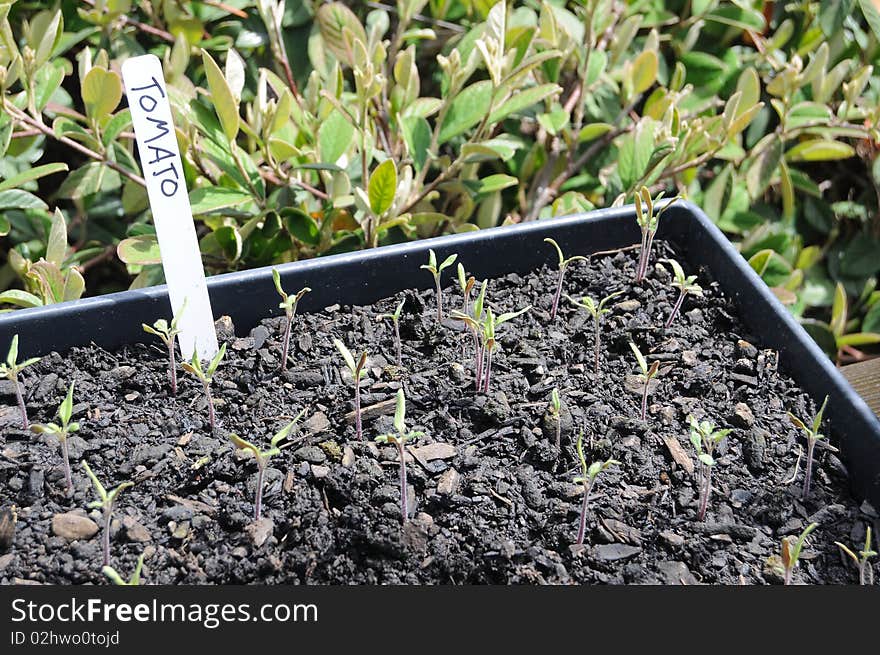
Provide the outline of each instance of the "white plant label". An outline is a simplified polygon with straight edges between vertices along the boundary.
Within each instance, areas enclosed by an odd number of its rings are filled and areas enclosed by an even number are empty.
[[[122,64],[122,74],[158,241],[172,309],[175,315],[186,305],[179,321],[179,344],[184,358],[191,359],[194,351],[203,359],[210,359],[219,350],[200,251],[185,180],[161,63],[154,54],[129,58]]]

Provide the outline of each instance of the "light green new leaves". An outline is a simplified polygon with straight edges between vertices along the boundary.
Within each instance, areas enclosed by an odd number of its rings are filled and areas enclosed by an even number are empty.
[[[656,51],[651,50],[647,50],[640,53],[633,62],[632,71],[632,86],[635,93],[642,93],[652,86],[657,76],[659,65],[659,60]]]
[[[109,120],[111,114],[116,108],[121,100],[123,91],[122,84],[118,74],[107,69],[95,66],[84,77],[81,84],[81,95],[86,108],[87,116],[102,125]]]
[[[382,163],[375,169],[370,177],[368,188],[368,196],[370,208],[376,216],[380,216],[390,209],[394,201],[397,188],[397,174],[393,159],[389,159]]]
[[[221,124],[224,134],[230,143],[234,142],[239,130],[240,122],[238,102],[229,84],[220,68],[207,51],[203,50],[202,55],[205,72],[214,107]]]

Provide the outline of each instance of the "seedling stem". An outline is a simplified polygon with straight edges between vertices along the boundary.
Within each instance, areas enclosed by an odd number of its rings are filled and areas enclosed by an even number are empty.
[[[262,450],[252,443],[241,438],[236,434],[230,433],[229,438],[237,448],[248,450],[253,453],[258,469],[255,498],[255,520],[260,520],[261,516],[262,501],[265,471],[272,457],[281,453],[278,443],[288,437],[298,421],[305,414],[305,408],[289,423],[272,437],[270,441],[270,448]]]
[[[362,434],[361,400],[360,391],[360,381],[366,373],[365,367],[368,356],[366,350],[362,353],[356,362],[351,352],[341,340],[334,338],[333,342],[343,358],[352,376],[354,386],[355,400],[355,411],[356,437],[361,440]]]
[[[18,378],[18,374],[25,368],[40,361],[40,358],[31,358],[17,364],[19,335],[15,334],[12,338],[5,363],[0,363],[0,374],[10,380],[14,388],[17,402],[20,411],[22,430],[28,430],[29,424],[26,407],[19,382]]]
[[[444,269],[452,265],[457,260],[457,255],[453,254],[449,256],[438,266],[435,252],[432,248],[429,252],[429,259],[428,264],[420,266],[420,268],[427,270],[432,274],[435,282],[437,307],[437,319],[440,323],[443,319],[443,303],[442,296],[441,275]]]
[[[714,453],[715,449],[731,431],[730,429],[716,430],[716,426],[710,421],[699,421],[691,415],[689,419],[690,427],[690,441],[695,449],[701,466],[700,470],[701,474],[700,497],[697,520],[701,522],[705,519],[708,504],[712,489],[712,472],[715,465]]]
[[[170,325],[166,319],[159,319],[154,322],[152,326],[146,324],[142,324],[142,329],[146,332],[159,337],[165,345],[167,349],[169,362],[168,369],[169,378],[172,394],[176,396],[178,387],[176,365],[175,338],[180,332],[178,325],[181,317],[186,307],[186,302],[185,300],[179,312],[172,319]]]
[[[404,446],[407,442],[423,436],[424,432],[408,431],[405,424],[406,401],[403,389],[398,389],[396,397],[396,408],[394,420],[395,432],[384,434],[375,438],[376,443],[394,444],[397,448],[399,460],[400,502],[402,521],[405,525],[408,519],[407,477]]]
[[[586,519],[589,506],[590,495],[600,474],[612,466],[621,463],[613,459],[608,459],[603,462],[597,462],[587,465],[583,447],[583,431],[581,431],[576,444],[577,453],[582,472],[580,476],[573,478],[573,483],[583,485],[583,496],[576,544],[581,547],[584,543],[586,527]]]
[[[273,268],[272,273],[274,283],[276,290],[282,299],[278,307],[285,310],[286,320],[284,331],[281,362],[281,371],[286,370],[288,360],[289,346],[292,325],[294,320],[298,304],[302,297],[311,291],[310,287],[305,287],[292,296],[288,295],[283,289],[281,285],[280,273],[277,269]]]
[[[808,425],[803,421],[795,416],[791,413],[788,414],[791,423],[797,427],[805,433],[807,441],[807,453],[805,467],[804,481],[802,491],[802,498],[806,499],[810,493],[814,450],[816,443],[821,440],[826,439],[826,436],[820,432],[824,412],[828,402],[828,396],[826,396],[820,409],[814,418],[811,425]]]
[[[646,420],[647,416],[647,400],[649,391],[650,381],[657,375],[659,368],[659,361],[654,361],[649,367],[646,360],[637,346],[631,341],[630,346],[636,357],[641,372],[639,377],[643,384],[643,391],[641,405],[641,420]]]
[[[67,394],[56,412],[61,422],[61,426],[55,423],[41,424],[36,424],[31,427],[32,432],[53,435],[58,438],[61,447],[66,486],[68,493],[73,490],[73,485],[69,460],[68,439],[72,433],[77,432],[80,426],[78,422],[71,422],[73,402],[74,383],[71,383]]]
[[[211,385],[213,377],[226,352],[226,345],[224,342],[218,352],[209,363],[206,370],[203,368],[197,352],[194,352],[191,362],[182,364],[182,367],[201,381],[207,401],[209,416],[209,424],[212,434],[215,428],[215,412],[213,398],[211,390]]]
[[[569,264],[577,260],[586,261],[587,258],[583,256],[573,256],[569,258],[565,258],[561,248],[555,240],[551,238],[545,238],[544,241],[552,245],[556,250],[558,257],[558,278],[557,285],[552,305],[550,318],[551,322],[555,321],[557,313],[559,301],[561,297],[562,293],[565,272]]]
[[[872,565],[868,560],[872,557],[877,556],[877,552],[873,550],[872,543],[872,530],[870,526],[867,526],[864,548],[856,554],[845,545],[840,542],[834,542],[842,551],[853,560],[856,565],[859,572],[859,581],[861,586],[872,586],[874,582],[873,570]]]
[[[401,368],[402,364],[402,350],[399,326],[399,321],[406,299],[404,297],[391,314],[381,314],[378,318],[382,320],[386,319],[390,319],[393,323],[396,360],[396,365]]]
[[[87,462],[83,461],[82,464],[98,495],[99,499],[90,503],[88,508],[102,508],[104,516],[104,527],[102,539],[103,545],[103,566],[109,566],[110,560],[110,532],[111,526],[113,505],[118,495],[126,488],[133,486],[133,482],[127,481],[123,482],[108,493],[104,487],[92,471]]]

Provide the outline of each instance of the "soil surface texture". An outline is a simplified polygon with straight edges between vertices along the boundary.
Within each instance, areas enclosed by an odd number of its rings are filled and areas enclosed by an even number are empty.
[[[594,319],[563,297],[555,322],[549,319],[558,273],[555,267],[489,280],[488,305],[497,315],[532,305],[531,311],[500,326],[489,393],[474,393],[473,344],[463,324],[450,316],[463,302],[457,286],[444,288],[445,320],[438,325],[434,291],[406,291],[368,307],[337,306],[295,318],[288,369],[279,371],[283,319],[269,318],[249,333],[236,335],[230,319],[218,320],[218,335],[229,347],[212,385],[218,424],[212,434],[201,384],[180,369],[180,390],[171,396],[163,346],[136,344],[113,353],[94,346],[48,355],[21,375],[31,423],[53,421],[70,383],[75,382],[74,418],[81,428],[68,442],[75,490],[67,494],[58,439],[21,430],[11,383],[0,384],[0,510],[15,508],[15,530],[0,543],[0,583],[109,583],[101,571],[102,514],[87,507],[96,496],[80,462],[85,460],[108,489],[128,479],[134,483],[116,500],[111,527],[111,563],[126,580],[144,553],[143,584],[238,583],[780,584],[772,556],[779,556],[781,539],[817,522],[793,577],[796,584],[856,583],[859,574],[834,541],[861,551],[869,524],[880,534],[877,511],[849,495],[846,468],[832,448],[817,446],[811,495],[801,499],[805,443],[786,413],[812,420],[817,407],[777,365],[777,357],[744,328],[737,308],[704,271],[694,271],[705,295],[687,297],[672,327],[663,327],[678,296],[663,258],[675,255],[669,243],[657,243],[645,282],[633,284],[636,250],[600,255],[569,266],[563,292],[597,299],[618,291],[603,319],[599,371],[594,373]],[[715,453],[714,486],[705,521],[697,521],[700,466],[688,436],[690,415],[733,429]],[[426,434],[407,446],[409,522],[401,524],[397,448],[374,443],[374,437],[392,431],[395,393],[406,390],[408,427]],[[232,431],[266,449],[272,435],[305,408],[304,416],[266,470],[262,521],[252,521],[257,469],[252,454],[236,449],[226,435]],[[601,474],[590,497],[584,548],[575,547],[582,497],[575,441],[582,430],[587,462],[614,458],[621,463]],[[353,380],[332,342],[334,337],[370,357],[361,384],[365,437],[355,439]],[[630,341],[661,368],[648,397],[647,421],[639,420],[642,388]],[[383,317],[401,301],[402,366],[396,366],[393,324]],[[554,387],[559,389],[561,449],[556,446],[556,420],[548,404]]]

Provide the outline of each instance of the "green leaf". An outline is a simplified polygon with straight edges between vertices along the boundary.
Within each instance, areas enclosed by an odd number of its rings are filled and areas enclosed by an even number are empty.
[[[786,152],[786,159],[789,161],[826,161],[844,159],[850,158],[855,155],[855,150],[850,146],[838,141],[819,139],[814,139],[799,143]]]
[[[734,27],[742,31],[749,30],[755,31],[760,34],[764,32],[765,22],[764,17],[762,13],[754,9],[731,3],[730,4],[718,7],[703,15],[706,20],[712,21]]]
[[[420,116],[407,116],[402,119],[402,134],[407,147],[408,152],[414,163],[416,170],[421,170],[427,162],[431,143],[431,129],[429,124],[426,119]]]
[[[353,47],[353,40],[360,40],[366,47],[368,40],[364,28],[355,14],[343,2],[332,2],[320,5],[315,18],[323,40],[336,58],[350,66],[355,66]]]
[[[584,126],[577,137],[580,143],[591,141],[609,132],[613,129],[613,125],[606,123],[592,123]]]
[[[859,0],[859,3],[866,20],[870,27],[876,38],[880,40],[880,12],[876,6],[874,5],[872,0]]]
[[[569,120],[569,116],[568,112],[561,108],[550,112],[538,114],[537,119],[540,125],[550,134],[556,136],[565,128]]]
[[[867,312],[862,322],[862,330],[866,332],[876,333],[880,333],[880,302],[875,302]]]
[[[555,84],[545,84],[537,86],[531,87],[521,92],[515,93],[498,107],[493,110],[489,118],[489,123],[496,123],[501,121],[511,115],[522,111],[544,100],[561,92],[561,88]]]
[[[461,134],[481,121],[489,111],[493,89],[493,83],[488,80],[483,80],[466,88],[454,98],[444,118],[439,134],[439,143],[444,143],[452,138]]]
[[[58,415],[61,420],[63,425],[65,426],[69,423],[72,416],[73,402],[74,383],[72,382],[67,393],[58,410]]]
[[[0,304],[10,304],[25,308],[38,307],[44,304],[40,298],[30,293],[16,289],[11,289],[0,293]]]
[[[52,97],[62,84],[65,74],[63,66],[60,62],[58,64],[54,63],[48,63],[39,68],[34,77],[34,88],[35,104],[38,111],[42,111]]]
[[[240,205],[253,200],[250,194],[239,190],[222,187],[200,187],[192,190],[188,196],[192,207],[192,212],[195,216]]]
[[[781,160],[783,147],[782,143],[778,136],[772,135],[767,146],[763,148],[751,164],[746,175],[747,186],[750,197],[754,199],[761,195],[767,187],[775,174]]]
[[[227,260],[231,262],[237,261],[241,256],[243,243],[241,234],[236,227],[226,225],[218,228],[212,233]]]
[[[397,189],[397,172],[393,159],[387,159],[378,166],[372,173],[369,180],[368,193],[370,208],[376,216],[380,216],[390,209],[394,201]]]
[[[773,250],[769,249],[765,249],[756,253],[748,260],[750,265],[769,286],[776,286],[785,282],[792,273],[792,269],[786,260]]]
[[[7,189],[0,192],[0,209],[40,209],[44,210],[48,209],[48,205],[41,199],[30,192],[19,189]]]
[[[846,18],[852,13],[853,6],[853,0],[823,0],[819,5],[819,23],[823,32],[826,37],[834,37],[843,25]]]
[[[656,51],[652,50],[646,50],[637,56],[633,63],[632,80],[634,93],[642,93],[651,87],[655,81],[657,76],[659,65],[659,60]]]
[[[238,103],[222,71],[207,51],[203,50],[202,55],[203,63],[213,106],[221,124],[225,136],[230,144],[235,140],[239,130],[240,120]]]
[[[94,120],[104,124],[121,101],[123,91],[121,79],[117,73],[100,67],[93,67],[84,77],[81,84],[81,92],[87,115]]]
[[[284,208],[280,213],[286,230],[295,238],[308,245],[315,246],[319,244],[321,239],[320,228],[312,217],[301,210],[294,208]]]
[[[45,176],[69,170],[66,163],[55,162],[29,168],[14,176],[7,179],[0,183],[0,192],[19,187],[27,183]]]
[[[518,184],[518,178],[504,174],[491,175],[479,180],[470,180],[465,182],[465,185],[477,195],[483,195],[492,193]]]
[[[817,122],[824,123],[829,123],[832,118],[832,110],[827,106],[820,103],[804,101],[794,105],[789,111],[786,118],[787,127],[790,129]]]
[[[68,244],[67,239],[67,227],[65,219],[61,211],[57,208],[52,216],[50,229],[47,241],[45,259],[50,262],[55,264],[60,270],[66,257]]]
[[[132,123],[130,110],[126,108],[113,115],[111,119],[105,123],[102,137],[102,141],[105,146],[109,146],[119,135],[124,130],[131,127]]]
[[[643,118],[632,132],[623,136],[620,141],[618,157],[618,170],[624,189],[629,190],[642,178],[650,161],[654,145],[654,135],[653,120]]]
[[[402,388],[397,390],[396,399],[396,406],[394,419],[393,423],[395,428],[399,434],[405,434],[405,414],[406,404],[404,392]]]
[[[741,92],[740,104],[737,113],[737,117],[759,102],[761,89],[758,75],[754,68],[749,67],[744,69],[737,82],[736,91]]]
[[[92,162],[84,165],[70,173],[57,191],[57,195],[62,198],[78,199],[86,197],[98,192],[101,188],[107,168],[102,162]]]
[[[321,161],[330,164],[335,164],[339,159],[349,148],[353,140],[355,128],[339,110],[334,109],[320,125],[317,138]]]
[[[6,236],[10,232],[11,228],[10,222],[4,215],[0,215],[0,236]]]
[[[158,242],[155,235],[143,235],[132,237],[122,240],[117,247],[117,253],[120,259],[127,264],[137,265],[160,264],[162,260]]]

